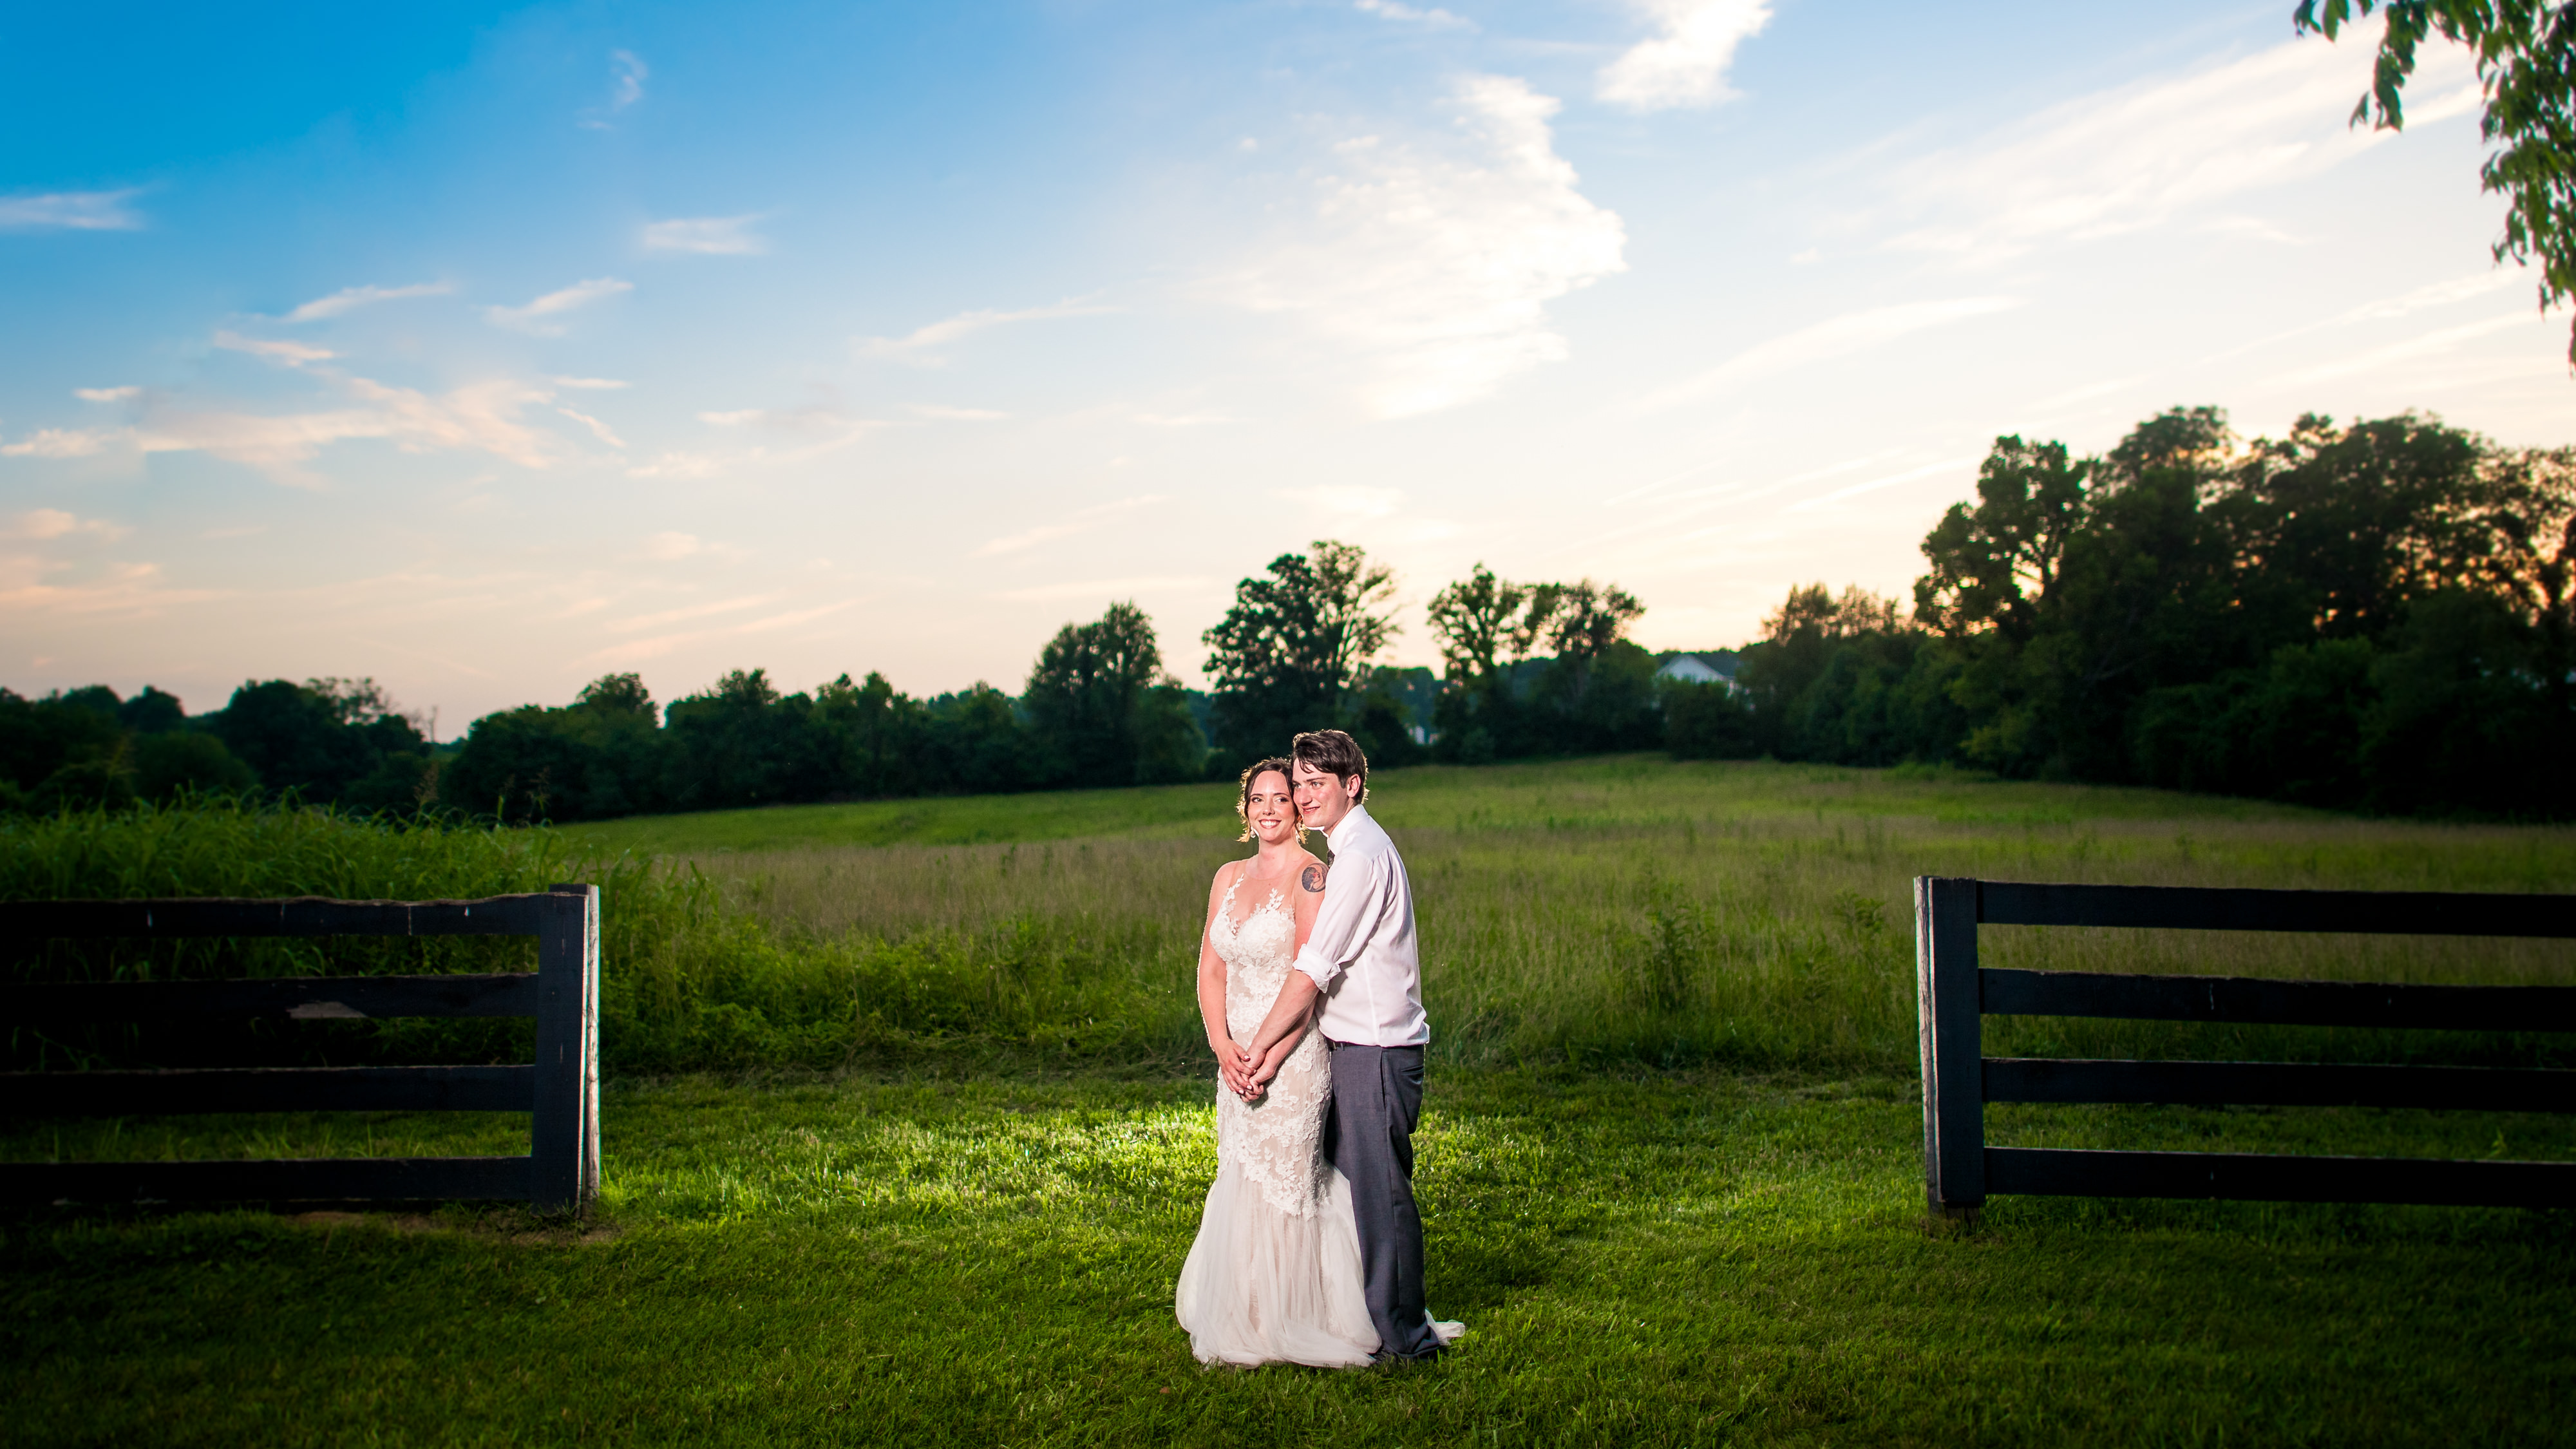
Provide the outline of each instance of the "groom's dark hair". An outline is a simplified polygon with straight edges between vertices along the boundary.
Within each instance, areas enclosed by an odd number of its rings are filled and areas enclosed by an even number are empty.
[[[1358,801],[1364,804],[1367,793],[1367,763],[1364,752],[1352,736],[1338,728],[1298,733],[1292,743],[1293,759],[1346,782],[1355,775],[1362,782]]]

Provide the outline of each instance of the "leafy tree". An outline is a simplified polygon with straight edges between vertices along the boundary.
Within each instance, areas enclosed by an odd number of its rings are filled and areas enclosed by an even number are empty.
[[[1101,619],[1087,624],[1066,624],[1042,650],[1021,696],[1051,781],[1090,784],[1162,783],[1198,777],[1205,751],[1180,685],[1165,669],[1151,620],[1132,602],[1112,604]]]
[[[674,702],[667,711],[666,796],[675,809],[696,809],[777,803],[817,797],[819,783],[830,777],[825,737],[808,727],[813,701],[803,694],[783,698],[762,669],[728,672],[709,691]]]
[[[2481,166],[2482,188],[2508,199],[2505,229],[2490,250],[2495,261],[2537,262],[2542,273],[2538,297],[2543,308],[2576,298],[2576,6],[2557,0],[2300,0],[2293,16],[2296,30],[2321,32],[2331,41],[2354,16],[2385,10],[2385,23],[2371,90],[2357,102],[2351,121],[2393,130],[2403,128],[2402,92],[2423,41],[2436,32],[2473,50],[2484,96],[2481,138],[2497,145]],[[2576,364],[2576,331],[2571,332],[2570,360]]]
[[[438,782],[440,800],[448,807],[514,821],[595,819],[665,808],[665,742],[656,726],[659,712],[638,675],[629,673],[604,676],[584,688],[573,706],[552,709],[531,705],[474,720],[456,757]]]
[[[324,678],[296,684],[283,680],[245,683],[212,722],[213,733],[272,791],[295,791],[307,800],[336,803],[358,811],[414,808],[430,765],[428,743],[414,722],[396,710],[386,692],[372,680]]]
[[[1214,680],[1219,756],[1211,765],[1221,770],[1281,749],[1297,731],[1334,725],[1341,718],[1346,694],[1364,682],[1366,665],[1397,633],[1389,601],[1395,584],[1392,568],[1370,564],[1359,546],[1319,540],[1308,555],[1283,554],[1269,564],[1266,577],[1240,580],[1232,608],[1201,637],[1211,651],[1205,667]]]
[[[1467,579],[1448,584],[1433,596],[1426,609],[1430,629],[1441,650],[1448,678],[1457,686],[1488,686],[1497,678],[1503,654],[1509,650],[1516,659],[1527,654],[1534,631],[1520,628],[1524,606],[1530,602],[1532,586],[1507,582],[1497,577],[1480,560]]]
[[[1637,598],[1614,585],[1597,585],[1587,577],[1574,585],[1558,586],[1547,628],[1560,668],[1568,670],[1572,696],[1579,701],[1587,694],[1595,664],[1625,637],[1628,627],[1646,611]]]

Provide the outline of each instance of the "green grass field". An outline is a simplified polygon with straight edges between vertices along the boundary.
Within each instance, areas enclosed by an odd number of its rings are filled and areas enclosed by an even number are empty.
[[[1417,879],[1435,1033],[1420,1164],[1435,1311],[1471,1324],[1462,1349],[1434,1365],[1350,1373],[1202,1371],[1170,1317],[1170,1293],[1214,1159],[1211,1090],[1176,1006],[1207,870],[1232,851],[1222,789],[778,809],[585,827],[578,843],[693,857],[733,913],[760,924],[801,990],[855,992],[898,956],[976,1009],[803,1067],[615,1078],[605,1099],[606,1201],[579,1229],[496,1210],[284,1219],[257,1213],[20,1214],[0,1242],[0,1438],[12,1443],[685,1443],[2526,1444],[2576,1442],[2576,1228],[2567,1213],[1997,1198],[1973,1235],[1927,1236],[1922,1218],[1906,881],[1926,871],[2008,878],[2576,891],[2576,831],[2364,821],[2229,801],[1876,772],[1611,761],[1388,775],[1377,800]],[[2576,1124],[2560,1117],[2323,1109],[1992,1108],[1997,1143],[2576,1158]],[[1992,930],[1990,962],[2576,985],[2564,946]],[[515,1151],[523,1118],[316,1116],[12,1124],[6,1158]],[[2565,1063],[2551,1040],[1995,1021],[1996,1050]]]

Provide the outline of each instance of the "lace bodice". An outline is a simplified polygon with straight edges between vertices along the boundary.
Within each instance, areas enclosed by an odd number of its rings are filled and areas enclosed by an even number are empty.
[[[1324,1110],[1330,1101],[1330,1073],[1323,1039],[1310,1028],[1257,1102],[1247,1103],[1223,1088],[1218,1095],[1219,1163],[1239,1162],[1246,1177],[1259,1186],[1265,1199],[1280,1211],[1307,1217],[1314,1213],[1325,1183],[1320,1149]],[[1248,1042],[1275,1003],[1295,959],[1295,921],[1284,893],[1275,888],[1239,923],[1234,916],[1236,894],[1250,868],[1248,861],[1225,891],[1209,930],[1210,942],[1227,967],[1226,1013],[1229,1031],[1238,1042]]]

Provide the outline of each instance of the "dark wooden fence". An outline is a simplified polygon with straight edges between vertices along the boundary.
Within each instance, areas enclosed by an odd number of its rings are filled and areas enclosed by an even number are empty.
[[[1981,1016],[2003,1014],[2482,1031],[2576,1031],[2576,987],[2483,987],[1980,969],[1977,955],[1980,924],[2576,938],[2576,896],[2293,891],[2038,884],[1923,877],[1915,880],[1927,1195],[1934,1212],[1957,1218],[1975,1212],[1990,1193],[2533,1206],[2576,1206],[2576,1163],[1985,1147],[1982,1111],[1986,1101],[2362,1106],[2576,1112],[2576,1071],[2377,1065],[1987,1058],[1981,1054]]]
[[[400,1017],[535,1017],[536,1061],[523,1065],[104,1071],[0,1074],[0,1113],[53,1116],[329,1110],[459,1110],[531,1112],[531,1151],[526,1156],[25,1163],[0,1163],[0,1199],[34,1202],[520,1199],[549,1211],[578,1210],[595,1194],[598,1181],[597,1031],[599,904],[595,885],[556,885],[546,893],[426,902],[215,899],[0,902],[0,940],[29,941],[47,938],[512,935],[538,938],[539,969],[535,973],[12,985],[0,988],[11,1029],[101,1021],[236,1018],[303,1020]]]

